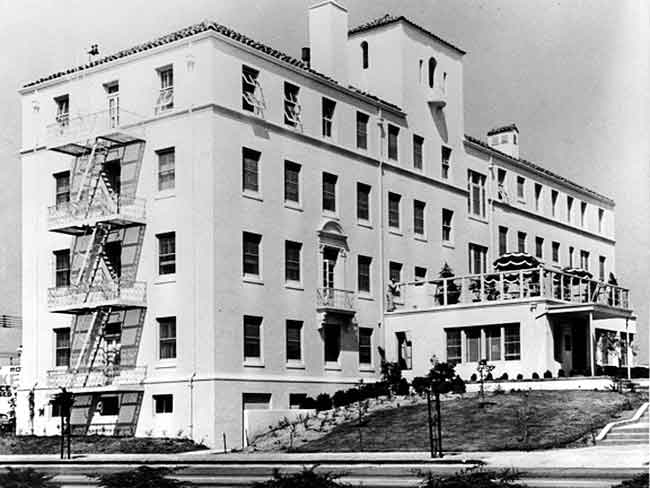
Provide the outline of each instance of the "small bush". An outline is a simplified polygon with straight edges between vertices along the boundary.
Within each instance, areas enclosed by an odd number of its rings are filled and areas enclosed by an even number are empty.
[[[504,372],[500,377],[501,380],[508,380],[509,378],[509,377],[508,373]]]
[[[0,473],[0,487],[5,488],[55,488],[59,485],[51,482],[52,476],[48,476],[42,473],[38,472],[31,468],[21,469],[16,469],[8,467],[8,471]]]
[[[316,409],[317,405],[316,400],[312,397],[307,396],[304,399],[301,403],[300,406],[301,409]]]
[[[564,378],[565,376],[565,371],[563,369],[559,369],[558,372],[558,378]]]
[[[470,381],[474,382],[477,381],[477,376],[474,372],[470,377]]]
[[[500,384],[498,384],[496,388],[493,390],[493,394],[496,395],[501,395],[505,394],[505,390],[502,388]]]
[[[614,486],[611,488],[648,488],[650,481],[650,477],[648,473],[644,473],[635,476],[635,477],[629,480],[625,480],[620,484]]]
[[[485,380],[488,381],[492,381],[494,378],[492,373],[490,372],[485,376]]]
[[[334,393],[334,394],[331,399],[334,407],[338,407],[349,404],[348,403],[347,394],[344,390],[339,390]]]
[[[506,470],[499,472],[487,470],[480,468],[470,468],[451,475],[432,473],[425,474],[425,478],[419,488],[513,488],[526,487],[516,482],[520,476],[515,472],[510,470]]]
[[[650,371],[648,367],[638,366],[636,366],[631,368],[631,374],[632,378],[648,378],[650,375]]]
[[[317,396],[316,401],[316,408],[318,411],[329,410],[332,408],[332,400],[329,394],[325,393],[322,393]]]
[[[397,395],[408,395],[410,390],[410,386],[408,382],[405,378],[401,378],[397,386]]]
[[[456,375],[454,379],[452,380],[451,389],[452,393],[458,394],[462,394],[466,393],[466,387],[465,383],[460,376]]]
[[[429,385],[431,381],[428,377],[422,377],[418,376],[413,378],[411,384],[416,394],[421,395],[425,394],[426,390]]]
[[[535,380],[539,380],[540,378],[537,372],[533,372],[531,376],[531,378]]]
[[[551,379],[553,376],[551,371],[550,370],[546,370],[543,374],[543,377],[546,379]]]
[[[523,374],[519,373],[518,375],[517,373],[516,380],[520,381],[524,379],[524,378]]]
[[[612,377],[621,377],[622,375],[620,370],[623,369],[616,366],[615,366],[606,365],[602,367],[603,373],[604,375]]]
[[[314,471],[315,467],[309,469],[305,469],[299,473],[289,474],[283,475],[276,469],[273,474],[273,479],[262,482],[257,482],[252,485],[252,488],[339,488],[345,486],[336,481],[338,476],[328,473],[317,473]]]
[[[166,477],[175,470],[167,468],[151,468],[147,466],[139,466],[138,468],[109,474],[99,474],[95,475],[99,481],[98,486],[102,488],[122,488],[126,487],[133,488],[148,488],[152,487],[161,488],[180,488],[188,486],[190,484]]]

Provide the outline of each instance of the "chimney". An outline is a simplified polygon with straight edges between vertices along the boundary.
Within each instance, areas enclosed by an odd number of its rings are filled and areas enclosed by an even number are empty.
[[[302,50],[301,55],[301,59],[309,68],[310,64],[310,48],[308,47],[303,47]]]
[[[519,130],[515,124],[510,124],[510,125],[494,128],[487,132],[487,141],[489,146],[506,154],[516,159],[519,159]]]
[[[346,8],[333,0],[324,0],[310,7],[309,14],[310,68],[332,78],[344,86],[348,86],[346,53],[347,51],[348,25],[348,13]]]

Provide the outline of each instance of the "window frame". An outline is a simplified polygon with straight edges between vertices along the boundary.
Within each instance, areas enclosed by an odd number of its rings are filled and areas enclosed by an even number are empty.
[[[177,325],[176,316],[168,316],[166,317],[157,317],[156,321],[158,325],[158,360],[163,361],[176,360],[178,355],[177,338]]]
[[[371,221],[372,214],[371,211],[371,196],[372,188],[371,186],[361,182],[357,182],[356,186],[357,194],[356,205],[357,209],[357,220],[364,223],[369,224]],[[364,199],[360,198],[365,194],[365,202],[361,201]],[[362,191],[367,189],[367,192]],[[364,214],[363,210],[365,210],[365,217]]]
[[[366,151],[368,148],[368,125],[370,117],[369,115],[363,112],[357,111],[356,114],[356,148]]]
[[[413,168],[419,171],[423,171],[424,159],[424,138],[414,133],[412,138],[413,148]]]
[[[285,282],[291,284],[302,284],[302,272],[301,268],[302,264],[302,252],[303,244],[297,241],[285,240]],[[292,252],[297,250],[297,258],[289,255],[290,249]]]
[[[57,208],[64,206],[71,201],[70,170],[58,172],[53,174],[55,181],[55,203]]]
[[[321,127],[321,135],[325,138],[330,140],[335,139],[334,135],[335,124],[334,124],[336,112],[336,101],[326,97],[322,97],[321,108],[321,118],[322,122]],[[330,108],[332,113],[328,114],[327,113]]]
[[[157,114],[174,109],[174,73],[173,64],[169,64],[155,69],[158,75],[160,88],[159,89],[158,98],[155,107],[155,113]]]
[[[338,175],[324,171],[322,172],[321,189],[321,208],[323,213],[336,215],[338,207],[337,195],[338,179]],[[327,208],[330,206],[327,202],[331,202],[332,208]],[[331,190],[327,187],[331,185]]]
[[[449,244],[454,242],[453,225],[454,211],[446,208],[442,208],[441,217],[441,239],[443,243]],[[446,215],[450,216],[447,222]]]
[[[535,239],[535,257],[542,260],[544,259],[544,238],[540,236],[536,236]]]
[[[367,256],[359,254],[357,258],[357,289],[359,294],[370,295],[372,294],[372,257]],[[361,271],[363,270],[364,272],[367,265],[367,275]],[[363,286],[366,280],[367,280],[367,287]]]
[[[446,354],[446,361],[454,365],[459,364],[463,362],[462,353],[462,328],[450,328],[445,330]]]
[[[53,251],[54,258],[55,286],[57,288],[62,288],[69,287],[71,283],[71,254],[70,249],[61,249]],[[63,256],[65,256],[65,262],[66,266],[59,267],[60,262],[59,260],[60,256],[63,264]]]
[[[53,329],[54,337],[54,364],[55,368],[70,368],[71,350],[72,342],[71,327],[60,327]],[[67,340],[63,340],[67,337]]]
[[[303,337],[304,321],[286,319],[285,324],[285,359],[287,364],[303,364]],[[298,331],[297,337],[290,337],[289,330],[292,328]],[[296,350],[296,343],[297,345],[297,357],[290,357],[290,351],[295,352]]]
[[[242,192],[255,195],[259,195],[262,193],[261,182],[261,170],[260,165],[262,152],[246,147],[242,147],[241,157],[242,179]]]
[[[552,262],[555,263],[559,263],[560,261],[560,250],[561,244],[557,241],[552,241]]]
[[[399,136],[400,128],[397,126],[389,123],[387,130],[387,156],[389,160],[399,162]]]
[[[388,220],[388,226],[389,230],[397,231],[401,231],[401,195],[397,193],[388,191],[388,204],[387,206],[388,210],[387,214]]]
[[[468,211],[471,217],[477,218],[481,220],[486,220],[487,216],[487,211],[486,181],[487,177],[483,174],[470,169],[468,172],[468,189],[469,193],[468,198]],[[478,213],[474,212],[478,205]],[[477,201],[474,199],[478,197]]]
[[[156,236],[158,243],[158,275],[163,276],[176,275],[176,238],[175,231],[156,234]],[[173,247],[173,250],[168,249],[164,249],[164,245]],[[165,267],[169,267],[172,271],[164,271]],[[170,241],[165,242],[168,238]]]
[[[508,361],[521,360],[521,340],[520,323],[513,323],[511,324],[503,324],[503,342],[504,346],[503,355],[503,360]],[[516,330],[516,334],[512,332]],[[509,347],[511,348],[509,352]]]
[[[517,236],[517,249],[519,253],[526,253],[527,251],[527,243],[528,245],[527,239],[528,235],[527,233],[522,231],[518,231]]]
[[[413,202],[413,231],[415,236],[419,238],[426,238],[426,202],[420,200],[414,199]]]
[[[469,274],[483,274],[487,272],[487,257],[488,247],[479,244],[468,242],[469,266]],[[476,272],[476,265],[478,262],[480,270]]]
[[[263,317],[245,314],[244,313],[242,322],[243,342],[243,355],[244,363],[259,363],[263,362]],[[257,348],[257,355],[247,355],[248,352],[254,352]],[[255,328],[257,334],[249,334],[253,329],[251,328]],[[254,342],[246,342],[251,340]]]
[[[263,235],[247,231],[242,231],[242,277],[257,280],[262,280],[262,241]],[[252,252],[252,247],[247,248],[247,243],[256,246],[256,253]],[[251,266],[256,267],[256,272],[252,272]],[[246,240],[248,236],[251,240]]]
[[[153,406],[153,415],[159,415],[172,414],[174,411],[173,404],[174,406],[173,398],[174,394],[153,394],[152,397],[154,405]]]
[[[158,166],[157,180],[158,186],[158,192],[171,191],[175,189],[175,147],[170,147],[162,149],[156,151]],[[163,169],[163,164],[171,166]]]
[[[441,149],[441,179],[448,180],[450,175],[451,159],[453,151],[451,147],[442,144]]]
[[[508,252],[508,235],[509,229],[505,226],[498,226],[498,244],[499,256],[500,256]]]
[[[339,367],[339,365],[341,354],[341,333],[339,324],[327,323],[323,325],[323,346],[324,362],[326,367],[331,366]],[[334,334],[334,336],[330,338],[330,334]],[[335,350],[336,354],[327,354],[329,353],[333,353]],[[335,346],[333,351],[330,347]],[[333,339],[333,343],[329,342]]]
[[[525,177],[521,176],[522,175],[517,175],[516,182],[516,191],[517,199],[520,201],[525,201],[526,196],[525,195],[525,185],[526,181]]]
[[[302,198],[301,183],[302,165],[286,159],[284,161],[284,204],[300,206],[302,205]],[[294,182],[289,181],[288,175],[291,170],[296,174],[296,181]],[[295,185],[295,195],[298,195],[296,200],[288,198],[293,192],[289,185]]]
[[[294,84],[284,80],[283,89],[284,124],[285,125],[295,128],[300,127],[302,123],[301,120],[301,116],[302,108],[300,102],[300,86]]]
[[[373,335],[374,329],[370,327],[359,327],[358,354],[358,358],[360,367],[369,367],[373,365],[373,349],[372,345],[373,341]],[[367,343],[362,343],[362,338],[367,339]]]

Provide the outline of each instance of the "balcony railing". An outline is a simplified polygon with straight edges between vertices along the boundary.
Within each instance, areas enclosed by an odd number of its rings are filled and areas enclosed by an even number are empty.
[[[120,195],[115,199],[96,197],[89,208],[87,199],[76,202],[67,202],[48,207],[48,226],[50,230],[64,228],[70,226],[89,225],[106,220],[129,223],[144,223],[146,218],[146,209],[145,200],[141,198],[129,197]]]
[[[124,133],[136,138],[143,138],[144,130],[140,124],[145,118],[129,111],[120,109],[117,117],[115,111],[105,110],[84,115],[68,116],[64,119],[58,118],[54,123],[47,125],[47,136],[46,145],[50,148],[57,148],[68,144],[86,142],[98,136],[120,133]]]
[[[106,281],[89,286],[85,284],[48,288],[48,307],[50,311],[73,312],[80,310],[94,308],[100,306],[109,305],[128,308],[133,307],[146,307],[146,282],[119,280],[115,281]]]
[[[346,290],[331,288],[321,288],[317,290],[317,310],[325,312],[328,311],[348,313],[355,313],[354,302],[354,292]]]
[[[48,370],[47,375],[47,384],[49,388],[57,388],[61,387],[72,388],[77,388],[88,387],[99,387],[113,385],[137,385],[142,384],[146,376],[147,369],[146,366],[131,368],[118,368],[111,374],[106,374],[102,369],[94,369],[89,372],[83,369],[76,372],[63,369]]]
[[[597,304],[627,310],[631,309],[629,290],[618,286],[587,278],[583,278],[554,269],[541,267],[517,271],[488,273],[445,278],[433,280],[402,283],[397,286],[397,292],[388,294],[387,307],[388,311],[443,307],[460,304],[484,303],[489,304],[534,298],[539,298],[574,304]]]

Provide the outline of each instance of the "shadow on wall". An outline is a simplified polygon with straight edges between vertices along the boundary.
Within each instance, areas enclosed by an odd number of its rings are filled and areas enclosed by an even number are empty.
[[[441,138],[447,145],[448,141],[448,129],[447,125],[446,118],[442,109],[437,107],[429,106],[434,123]]]

